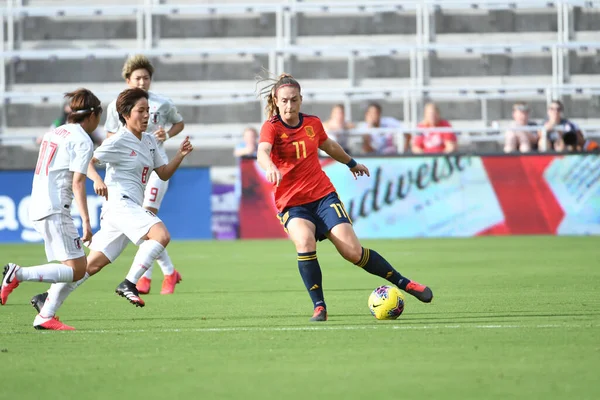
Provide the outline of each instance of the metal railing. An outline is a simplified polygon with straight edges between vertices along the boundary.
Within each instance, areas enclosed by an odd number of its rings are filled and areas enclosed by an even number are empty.
[[[599,9],[600,1],[568,0],[547,1],[543,0],[523,0],[517,3],[511,0],[430,0],[408,1],[372,0],[332,2],[304,2],[297,0],[283,1],[279,4],[265,3],[227,4],[176,4],[160,4],[159,0],[140,0],[137,5],[107,6],[54,6],[38,7],[24,6],[22,0],[8,0],[6,8],[0,10],[0,17],[7,30],[0,29],[0,52],[4,66],[24,60],[98,59],[122,59],[131,54],[142,52],[148,56],[165,57],[196,55],[208,58],[215,55],[268,55],[268,69],[277,74],[283,72],[290,57],[299,55],[312,56],[342,57],[347,59],[348,88],[358,92],[355,65],[357,59],[366,57],[406,55],[410,61],[410,73],[408,89],[380,91],[378,95],[403,100],[407,105],[405,109],[405,124],[414,127],[424,96],[444,88],[434,88],[427,84],[428,78],[425,66],[430,55],[440,51],[473,54],[511,54],[535,51],[549,54],[552,59],[552,84],[543,91],[549,97],[559,97],[567,91],[568,71],[568,51],[576,50],[600,49],[600,42],[578,43],[570,41],[573,31],[572,8]],[[473,44],[451,45],[435,43],[435,13],[439,11],[467,9],[489,10],[510,9],[549,9],[556,13],[557,23],[556,40],[548,43],[500,44]],[[249,47],[210,49],[176,48],[162,48],[158,37],[155,16],[172,16],[183,15],[213,16],[275,13],[275,48]],[[299,14],[363,15],[367,13],[373,15],[384,12],[396,12],[414,14],[416,21],[416,43],[408,45],[300,46],[294,44],[296,36],[294,20]],[[136,47],[126,49],[87,49],[21,50],[18,26],[28,17],[93,17],[98,15],[127,17],[136,21]],[[197,104],[213,104],[225,101],[238,102],[241,97],[223,96],[216,98],[201,93]],[[5,68],[0,68],[0,98],[10,101],[16,97],[8,93]],[[3,114],[1,126],[6,127],[6,119]],[[347,95],[345,101],[350,104],[352,95]],[[480,97],[483,108],[484,97]]]

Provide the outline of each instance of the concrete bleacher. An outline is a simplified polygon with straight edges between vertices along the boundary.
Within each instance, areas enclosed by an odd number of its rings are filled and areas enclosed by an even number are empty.
[[[446,9],[442,7],[434,13],[432,42],[441,46],[439,51],[428,55],[426,84],[431,86],[552,84],[552,61],[550,52],[507,52],[485,55],[443,48],[455,44],[487,44],[551,43],[557,40],[557,16],[554,7],[507,10]],[[244,46],[274,48],[276,41],[276,23],[274,13],[244,12],[237,14],[215,15],[173,15],[153,17],[153,46],[165,48],[235,48]],[[297,35],[291,44],[299,46],[320,46],[416,44],[416,21],[414,9],[395,12],[332,14],[324,10],[298,14],[293,25]],[[138,43],[136,36],[136,16],[121,17],[100,15],[92,17],[26,17],[22,23],[23,40],[19,45],[22,50],[45,49],[135,48]],[[153,57],[156,72],[153,88],[156,92],[174,92],[178,90],[237,89],[247,91],[254,88],[254,76],[269,64],[266,55],[247,55]],[[108,104],[124,86],[120,76],[123,59],[67,60],[23,60],[9,65],[8,76],[14,78],[8,89],[17,92],[63,92],[82,86],[107,94],[102,100]],[[262,108],[258,101],[226,105],[179,105],[187,126],[186,131],[200,137],[210,132],[211,138],[204,143],[229,146],[245,125],[260,126]],[[340,88],[348,85],[347,58],[325,54],[319,55],[297,55],[286,60],[285,69],[299,79],[305,88]],[[409,87],[410,63],[407,52],[391,56],[357,57],[355,68],[357,87]],[[37,130],[42,132],[58,115],[61,107],[55,103],[16,104],[6,104],[7,126],[12,134],[26,136]],[[472,98],[434,97],[439,103],[443,116],[459,127],[469,128],[480,124],[483,117],[479,101]],[[594,48],[569,51],[569,78],[572,83],[600,84],[600,57]],[[575,7],[573,14],[571,41],[590,42],[599,41],[600,21],[598,10]],[[531,103],[535,120],[545,117],[545,95],[487,99],[487,120],[509,120],[512,101],[523,99]],[[600,114],[599,96],[576,95],[565,98],[569,117],[582,124],[595,120]],[[332,105],[340,101],[315,101],[305,98],[304,110],[326,119]],[[383,102],[385,115],[404,119],[404,106],[401,98]],[[26,4],[31,6],[82,5],[74,1],[28,0]],[[350,112],[354,120],[362,120],[364,101],[353,103]],[[136,1],[102,0],[93,5],[136,5]],[[175,0],[160,2],[164,4],[196,4],[200,2]],[[231,1],[204,1],[203,4],[235,3]],[[266,4],[293,3],[261,0]],[[220,136],[224,140],[213,142],[212,136]]]

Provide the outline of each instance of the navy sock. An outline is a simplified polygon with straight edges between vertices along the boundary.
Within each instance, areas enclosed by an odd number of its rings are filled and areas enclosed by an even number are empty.
[[[366,248],[362,248],[362,255],[360,261],[354,264],[370,273],[381,277],[403,290],[406,290],[406,286],[410,281],[410,279],[404,277],[397,271],[380,255],[376,251]]]
[[[322,275],[319,263],[317,258],[316,251],[310,252],[298,253],[298,268],[310,297],[313,303],[314,307],[321,306],[326,307],[322,287]]]

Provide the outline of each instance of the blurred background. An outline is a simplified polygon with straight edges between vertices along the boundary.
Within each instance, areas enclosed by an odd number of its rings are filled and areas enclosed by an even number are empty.
[[[303,112],[319,116],[330,136],[380,174],[356,185],[341,168],[323,160],[327,172],[353,210],[358,234],[370,237],[459,236],[486,234],[590,234],[599,232],[598,143],[600,131],[600,1],[423,0],[419,1],[293,0],[283,1],[99,0],[93,3],[65,0],[3,0],[2,7],[0,94],[0,241],[39,241],[24,217],[39,139],[51,126],[61,125],[65,114],[62,94],[81,86],[92,90],[107,106],[125,87],[120,71],[127,56],[140,53],[149,57],[155,68],[151,90],[171,98],[186,122],[182,135],[189,135],[197,149],[187,162],[189,170],[174,178],[160,213],[175,238],[281,237],[268,188],[252,159],[264,115],[264,101],[258,98],[255,76],[269,70],[274,76],[287,71],[301,82],[304,99]],[[178,212],[183,207],[199,211],[191,220],[181,221]],[[98,145],[104,140],[103,121],[93,138]],[[177,138],[165,142],[171,153],[181,143]],[[365,203],[372,209],[370,216],[365,215]]]

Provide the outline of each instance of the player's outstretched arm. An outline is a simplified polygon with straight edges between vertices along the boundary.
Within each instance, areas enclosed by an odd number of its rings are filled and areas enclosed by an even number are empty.
[[[355,178],[365,175],[370,176],[369,170],[365,165],[357,163],[351,156],[347,154],[343,148],[335,141],[329,138],[323,142],[319,148],[326,153],[331,157],[337,161],[341,163],[346,164],[350,169]]]
[[[257,153],[257,160],[262,169],[266,171],[266,177],[269,182],[277,185],[278,187],[280,183],[282,178],[281,173],[272,161],[270,156],[272,149],[272,145],[266,142],[262,142],[258,144]]]
[[[185,157],[193,150],[193,146],[189,140],[189,135],[181,144],[179,149],[177,153],[171,160],[168,164],[165,164],[155,169],[155,171],[161,180],[165,181],[169,180],[178,168]]]
[[[72,187],[74,196],[82,221],[83,234],[81,238],[83,242],[87,242],[91,240],[92,236],[92,232],[87,202],[86,189],[86,175],[78,172],[74,172]]]

